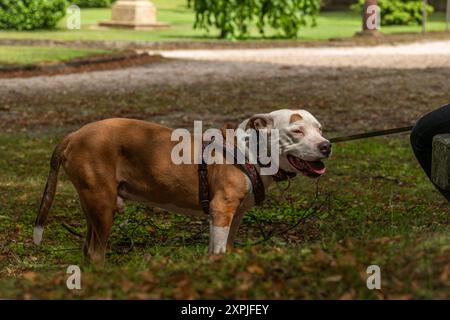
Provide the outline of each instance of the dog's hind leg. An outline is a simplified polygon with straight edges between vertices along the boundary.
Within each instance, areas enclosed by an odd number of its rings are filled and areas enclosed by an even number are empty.
[[[233,216],[227,240],[227,250],[230,251],[233,249],[234,245],[235,238],[240,225],[243,217],[246,211],[244,208],[239,208]]]
[[[87,228],[86,237],[83,246],[83,253],[86,258],[89,258],[88,251],[92,233],[92,229],[91,225],[89,221],[87,221]]]
[[[105,188],[98,186],[96,191],[84,190],[80,193],[80,200],[88,222],[88,231],[83,250],[84,252],[93,263],[97,265],[103,265],[105,257],[109,236],[112,228],[114,212],[116,209],[116,200],[117,196],[115,192],[109,191]]]
[[[89,259],[88,252],[90,240],[91,239],[92,229],[91,223],[87,214],[87,209],[86,209],[82,200],[80,192],[78,192],[79,194],[81,205],[83,212],[84,212],[87,223],[87,227],[86,236],[84,240],[83,247],[83,254],[86,259]]]

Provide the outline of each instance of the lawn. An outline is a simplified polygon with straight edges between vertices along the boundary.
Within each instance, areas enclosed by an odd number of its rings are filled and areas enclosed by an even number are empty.
[[[54,134],[1,134],[0,185],[0,242],[5,243],[0,249],[0,298],[177,298],[251,298],[287,299],[298,298],[448,298],[448,269],[450,253],[448,214],[443,207],[443,201],[423,175],[411,153],[407,137],[369,140],[342,144],[336,147],[335,156],[329,163],[329,173],[320,182],[298,177],[289,192],[273,187],[263,208],[253,210],[245,219],[238,241],[238,250],[221,259],[212,259],[207,256],[207,221],[157,211],[138,205],[128,206],[125,213],[117,216],[105,270],[95,270],[84,262],[80,249],[82,241],[62,227],[64,222],[84,234],[85,224],[74,189],[64,177],[60,180],[56,200],[45,229],[43,246],[32,245],[32,227],[45,179],[50,152],[57,140]],[[82,291],[70,291],[65,287],[66,267],[73,264],[80,265],[82,270]],[[380,265],[382,273],[382,291],[371,291],[366,288],[366,268],[373,264]],[[273,228],[278,232],[303,216],[310,216],[296,228],[256,245],[251,244],[261,239],[260,227],[268,232]]]
[[[285,183],[270,189],[265,204],[247,214],[238,235],[236,250],[220,259],[207,257],[208,232],[206,219],[194,219],[134,204],[127,205],[125,213],[116,215],[105,270],[96,270],[84,261],[81,251],[82,239],[69,232],[63,224],[83,235],[86,225],[74,188],[62,172],[41,247],[32,244],[32,229],[47,176],[50,155],[55,145],[66,134],[89,122],[109,117],[129,117],[159,122],[174,127],[190,127],[195,119],[217,128],[227,122],[235,123],[250,115],[288,106],[309,109],[324,125],[326,137],[411,124],[422,114],[450,101],[449,68],[419,69],[326,68],[294,67],[299,72],[286,73],[286,67],[279,68],[276,77],[253,77],[249,74],[238,79],[216,74],[210,63],[197,62],[198,67],[213,70],[206,76],[193,77],[188,83],[167,81],[156,64],[128,72],[127,77],[116,77],[113,71],[105,85],[98,87],[98,74],[69,75],[55,78],[41,78],[0,80],[0,253],[0,298],[134,298],[202,298],[339,299],[450,298],[450,223],[448,205],[432,186],[414,158],[406,135],[402,135],[336,144],[332,158],[327,162],[328,173],[319,180],[296,177],[287,192]],[[67,267],[74,264],[82,268],[82,291],[71,291],[66,288]],[[366,268],[373,263],[381,267],[381,290],[368,290]],[[159,83],[149,84],[136,80],[139,72],[144,72],[147,78],[158,77]],[[264,241],[259,241],[271,231],[275,236]],[[267,72],[274,72],[275,65],[266,64]],[[179,66],[178,61],[159,62]],[[283,231],[298,222],[294,229]]]
[[[80,58],[100,54],[108,53],[110,51],[97,49],[77,49],[61,47],[24,46],[0,46],[0,66],[5,65],[26,65],[38,63],[49,63],[67,61],[76,58]]]
[[[217,31],[212,29],[210,34],[206,34],[203,30],[194,30],[193,26],[195,17],[193,10],[186,7],[186,0],[157,0],[153,1],[157,7],[159,21],[171,24],[171,28],[165,30],[137,31],[118,29],[107,30],[96,27],[98,21],[110,20],[111,9],[81,9],[82,30],[67,30],[65,20],[60,21],[57,30],[49,31],[19,32],[15,31],[2,31],[0,38],[9,39],[42,39],[65,40],[103,40],[126,41],[198,41],[216,39]],[[351,11],[341,11],[339,12],[323,12],[319,14],[317,27],[302,29],[299,34],[299,40],[324,40],[342,37],[352,37],[361,27],[360,15]],[[434,13],[429,18],[428,31],[443,31],[445,27],[445,17],[443,13]],[[383,27],[381,32],[388,33],[421,32],[421,26],[396,26],[392,27]],[[251,29],[251,39],[262,39],[255,28]],[[269,38],[275,34],[272,30],[266,30]]]
[[[202,298],[339,299],[449,298],[450,232],[448,204],[434,189],[415,160],[406,135],[335,144],[333,157],[327,163],[328,173],[319,180],[297,177],[286,192],[286,184],[271,188],[263,207],[255,209],[246,216],[237,239],[237,250],[221,259],[212,259],[207,256],[207,221],[154,210],[141,205],[129,204],[124,214],[116,215],[105,270],[95,270],[84,262],[81,251],[82,240],[64,229],[63,222],[82,235],[86,225],[74,188],[61,173],[56,198],[45,229],[43,244],[37,248],[32,242],[32,228],[46,179],[51,151],[63,135],[90,121],[107,117],[122,116],[153,120],[159,115],[174,128],[199,117],[209,123],[214,118],[242,119],[242,112],[261,112],[278,105],[297,104],[292,99],[300,99],[326,126],[340,132],[324,132],[327,137],[354,131],[357,125],[377,127],[388,121],[402,122],[404,117],[423,112],[424,105],[436,106],[447,99],[446,70],[436,70],[428,76],[421,70],[396,72],[396,77],[385,71],[357,70],[340,70],[340,81],[320,69],[313,74],[247,81],[220,82],[216,80],[177,86],[166,83],[131,91],[115,90],[73,94],[69,86],[63,94],[56,90],[9,95],[1,105],[0,164],[0,298],[130,298],[137,299],[160,298]],[[381,267],[382,291],[372,291],[366,288],[366,267],[375,263]],[[71,291],[66,288],[67,266],[80,265],[82,272],[82,291]],[[378,83],[379,96],[368,104],[374,83]],[[271,229],[275,236],[256,245]],[[287,232],[282,231],[296,223],[302,219],[298,226]],[[421,91],[413,85],[424,78]],[[307,81],[314,76],[314,85]],[[391,103],[395,98],[396,108]]]

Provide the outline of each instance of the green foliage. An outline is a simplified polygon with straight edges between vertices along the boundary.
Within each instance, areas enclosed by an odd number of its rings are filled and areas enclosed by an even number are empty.
[[[312,27],[316,25],[316,21],[315,19],[320,10],[320,0],[296,0],[292,1],[286,0],[277,1],[269,0],[264,0],[261,4],[260,14],[258,23],[258,27],[262,35],[265,24],[277,30],[281,29],[284,35],[288,38],[294,38],[296,37],[301,26],[308,26],[308,17],[310,18]]]
[[[79,6],[81,8],[106,8],[111,6],[111,3],[114,1],[108,0],[72,0],[71,4],[75,4]]]
[[[60,19],[64,17],[66,8],[69,3],[65,0],[0,0],[0,29],[32,30],[37,29],[50,29],[54,27]]]
[[[378,5],[381,10],[381,26],[396,25],[420,25],[422,22],[422,16],[423,0],[379,0]],[[355,11],[362,12],[365,1],[363,0],[359,0],[358,2],[350,7]],[[427,10],[428,14],[432,13],[434,9],[431,5],[427,5]]]
[[[215,27],[220,30],[220,38],[243,38],[249,35],[249,27],[255,22],[260,34],[264,35],[265,31],[265,27],[270,27],[278,31],[278,37],[292,38],[296,38],[301,27],[309,25],[316,26],[316,18],[320,10],[320,0],[213,0],[188,0],[188,4],[196,11],[196,20],[193,28],[200,28],[209,31],[211,27]]]

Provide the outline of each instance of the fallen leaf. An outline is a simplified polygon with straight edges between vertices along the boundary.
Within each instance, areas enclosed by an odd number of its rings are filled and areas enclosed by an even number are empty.
[[[323,280],[326,282],[337,282],[341,281],[343,277],[341,276],[343,275],[334,275],[329,277],[328,277]]]
[[[411,294],[401,294],[399,295],[390,295],[388,298],[391,300],[411,300],[413,298]]]
[[[319,249],[315,251],[314,258],[315,262],[322,263],[327,263],[331,260],[330,259],[329,255],[322,250],[323,249]]]
[[[354,255],[352,253],[348,252],[338,258],[338,264],[341,266],[355,266],[356,264],[356,259]]]
[[[209,260],[214,261],[214,262],[222,260],[224,257],[224,255],[222,254],[213,254],[215,255],[210,255],[209,258]]]
[[[355,294],[353,290],[350,291],[345,293],[338,299],[343,300],[353,300]]]
[[[247,267],[247,271],[251,273],[256,273],[262,275],[264,274],[264,270],[259,266],[255,264],[254,264],[252,265],[251,265]]]
[[[446,265],[444,268],[444,269],[440,276],[440,281],[446,283],[448,282],[450,274],[450,265]]]
[[[31,282],[35,282],[36,279],[38,275],[34,272],[30,271],[26,272],[21,276],[25,279]]]

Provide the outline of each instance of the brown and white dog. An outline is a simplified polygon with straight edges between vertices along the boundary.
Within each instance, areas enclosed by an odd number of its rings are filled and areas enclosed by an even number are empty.
[[[176,143],[171,139],[172,129],[145,121],[119,118],[115,118],[91,123],[66,136],[55,149],[51,158],[49,175],[35,225],[33,237],[36,244],[40,244],[44,225],[56,191],[58,171],[61,164],[78,192],[82,208],[87,218],[87,233],[83,249],[84,254],[95,263],[103,263],[115,212],[123,211],[125,201],[137,201],[181,214],[205,216],[199,203],[198,164],[174,164],[171,160],[171,152]],[[322,136],[321,125],[310,113],[304,110],[292,110],[284,109],[265,114],[258,114],[242,122],[238,127],[244,130],[251,128],[259,130],[278,129],[279,135],[279,168],[287,172],[300,173],[310,177],[317,177],[325,173],[325,167],[321,160],[330,156],[332,144]],[[237,166],[230,164],[210,164],[208,168],[208,181],[210,189],[210,235],[209,254],[220,254],[231,248],[241,220],[245,212],[255,204],[250,180]],[[273,182],[273,178],[267,175],[261,176],[265,189]]]

